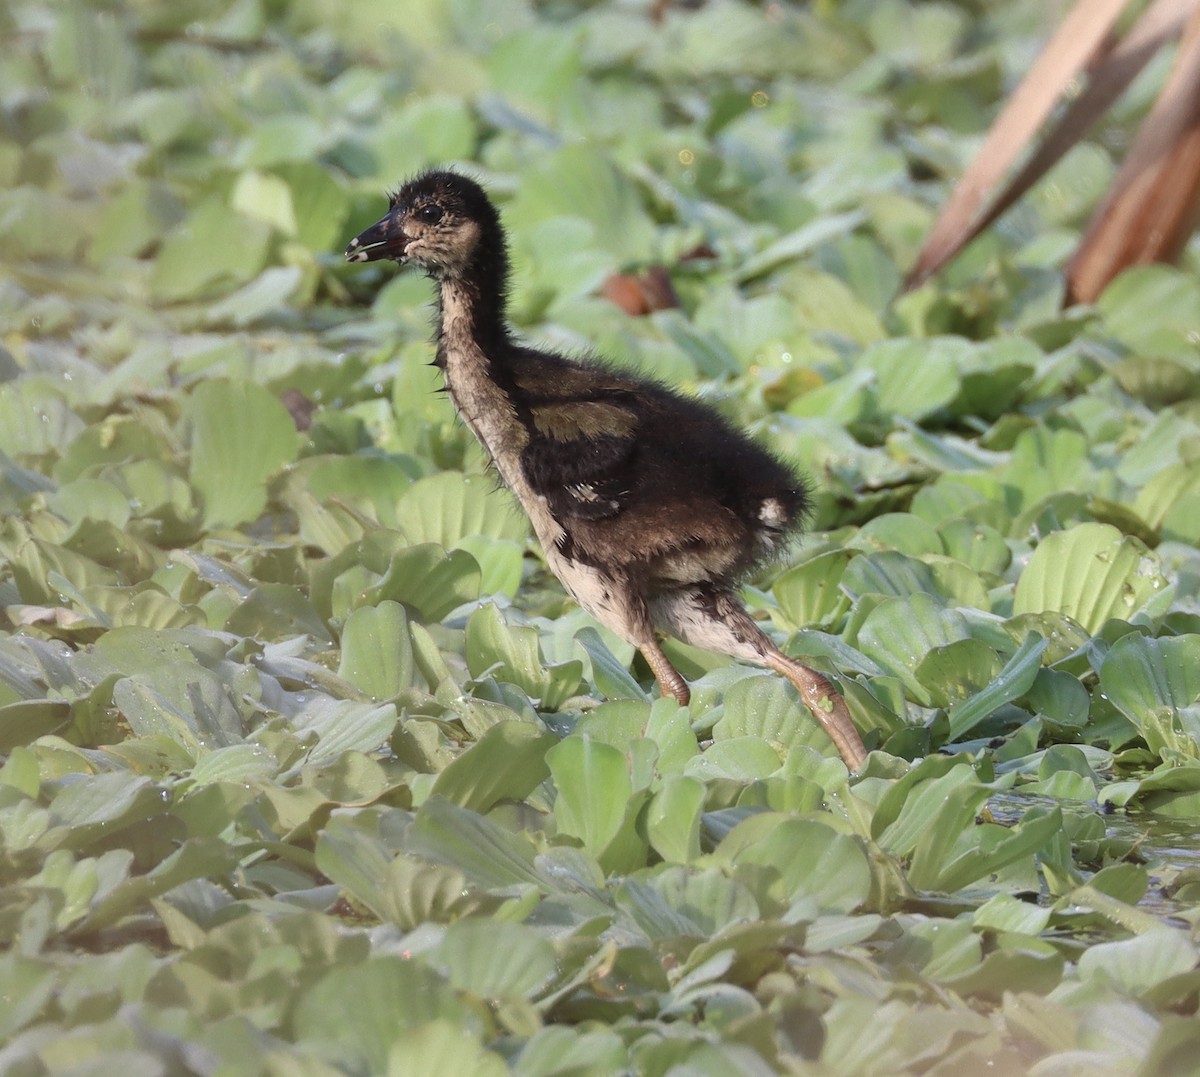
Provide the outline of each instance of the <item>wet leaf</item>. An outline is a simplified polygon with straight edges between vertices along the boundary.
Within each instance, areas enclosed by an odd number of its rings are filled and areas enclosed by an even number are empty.
[[[1018,580],[1013,602],[1013,614],[1050,611],[1066,614],[1093,633],[1110,617],[1131,618],[1165,583],[1156,559],[1138,540],[1122,536],[1116,528],[1106,524],[1082,524],[1068,530],[1052,533],[1040,544]]]
[[[354,611],[343,626],[338,674],[373,700],[391,699],[412,682],[413,672],[412,644],[403,607],[399,603],[388,601],[375,606],[364,606]]]
[[[1170,760],[1195,759],[1200,756],[1200,636],[1192,635],[1155,640],[1133,633],[1117,640],[1100,667],[1100,684],[1107,697],[1138,728],[1151,750]]]

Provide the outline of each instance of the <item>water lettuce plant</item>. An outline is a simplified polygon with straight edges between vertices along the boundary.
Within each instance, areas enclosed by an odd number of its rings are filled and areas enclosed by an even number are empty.
[[[1200,259],[1125,273],[1090,307],[1061,311],[1058,266],[1114,168],[1107,152],[1151,93],[1141,90],[1033,192],[1030,205],[963,255],[942,280],[894,298],[952,172],[1047,29],[1042,5],[906,2],[758,6],[723,0],[693,6],[408,0],[56,4],[15,2],[0,17],[7,53],[0,75],[0,311],[0,1069],[7,1073],[495,1073],[1190,1073],[1199,1044],[1196,817],[1200,807]],[[648,671],[570,603],[536,556],[526,526],[441,398],[429,363],[427,281],[342,264],[340,249],[408,171],[460,161],[502,201],[518,268],[512,299],[522,332],[567,348],[591,348],[703,394],[819,479],[811,533],[744,592],[751,609],[787,651],[835,677],[873,754],[854,780],[780,679],[677,645],[669,656],[695,685],[690,708],[650,696]],[[601,294],[606,279],[665,271],[678,303],[633,316]]]

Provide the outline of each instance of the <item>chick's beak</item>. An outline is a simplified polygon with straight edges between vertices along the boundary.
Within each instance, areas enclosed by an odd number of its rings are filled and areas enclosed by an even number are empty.
[[[404,231],[395,214],[389,213],[352,240],[344,253],[347,261],[355,262],[391,259],[400,262],[404,260],[410,238]]]

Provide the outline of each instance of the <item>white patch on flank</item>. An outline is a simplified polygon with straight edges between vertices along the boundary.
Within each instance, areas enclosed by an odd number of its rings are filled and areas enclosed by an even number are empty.
[[[782,505],[777,498],[767,498],[760,504],[758,516],[760,520],[769,527],[782,528],[787,522],[786,514]]]

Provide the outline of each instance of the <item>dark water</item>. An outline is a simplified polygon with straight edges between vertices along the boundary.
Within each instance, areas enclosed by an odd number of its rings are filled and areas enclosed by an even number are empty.
[[[1061,807],[1065,814],[1100,817],[1104,824],[1106,837],[1116,845],[1127,843],[1132,847],[1126,859],[1144,866],[1150,879],[1150,887],[1137,905],[1141,910],[1163,917],[1173,917],[1200,904],[1200,818],[1194,820],[1162,817],[1150,812],[1118,809],[1108,814],[1098,804],[1070,803],[1041,796],[1024,794],[1017,790],[998,794],[987,802],[994,820],[1003,824],[1015,824],[1032,806]],[[1186,871],[1189,876],[1179,878]]]
[[[1149,812],[1130,812],[1106,817],[1109,832],[1113,837],[1142,839],[1136,847],[1136,854],[1144,862],[1151,879],[1150,887],[1138,906],[1157,915],[1170,916],[1195,907],[1200,894],[1200,821],[1158,817]],[[1195,879],[1176,896],[1175,885],[1181,872],[1186,872]]]

